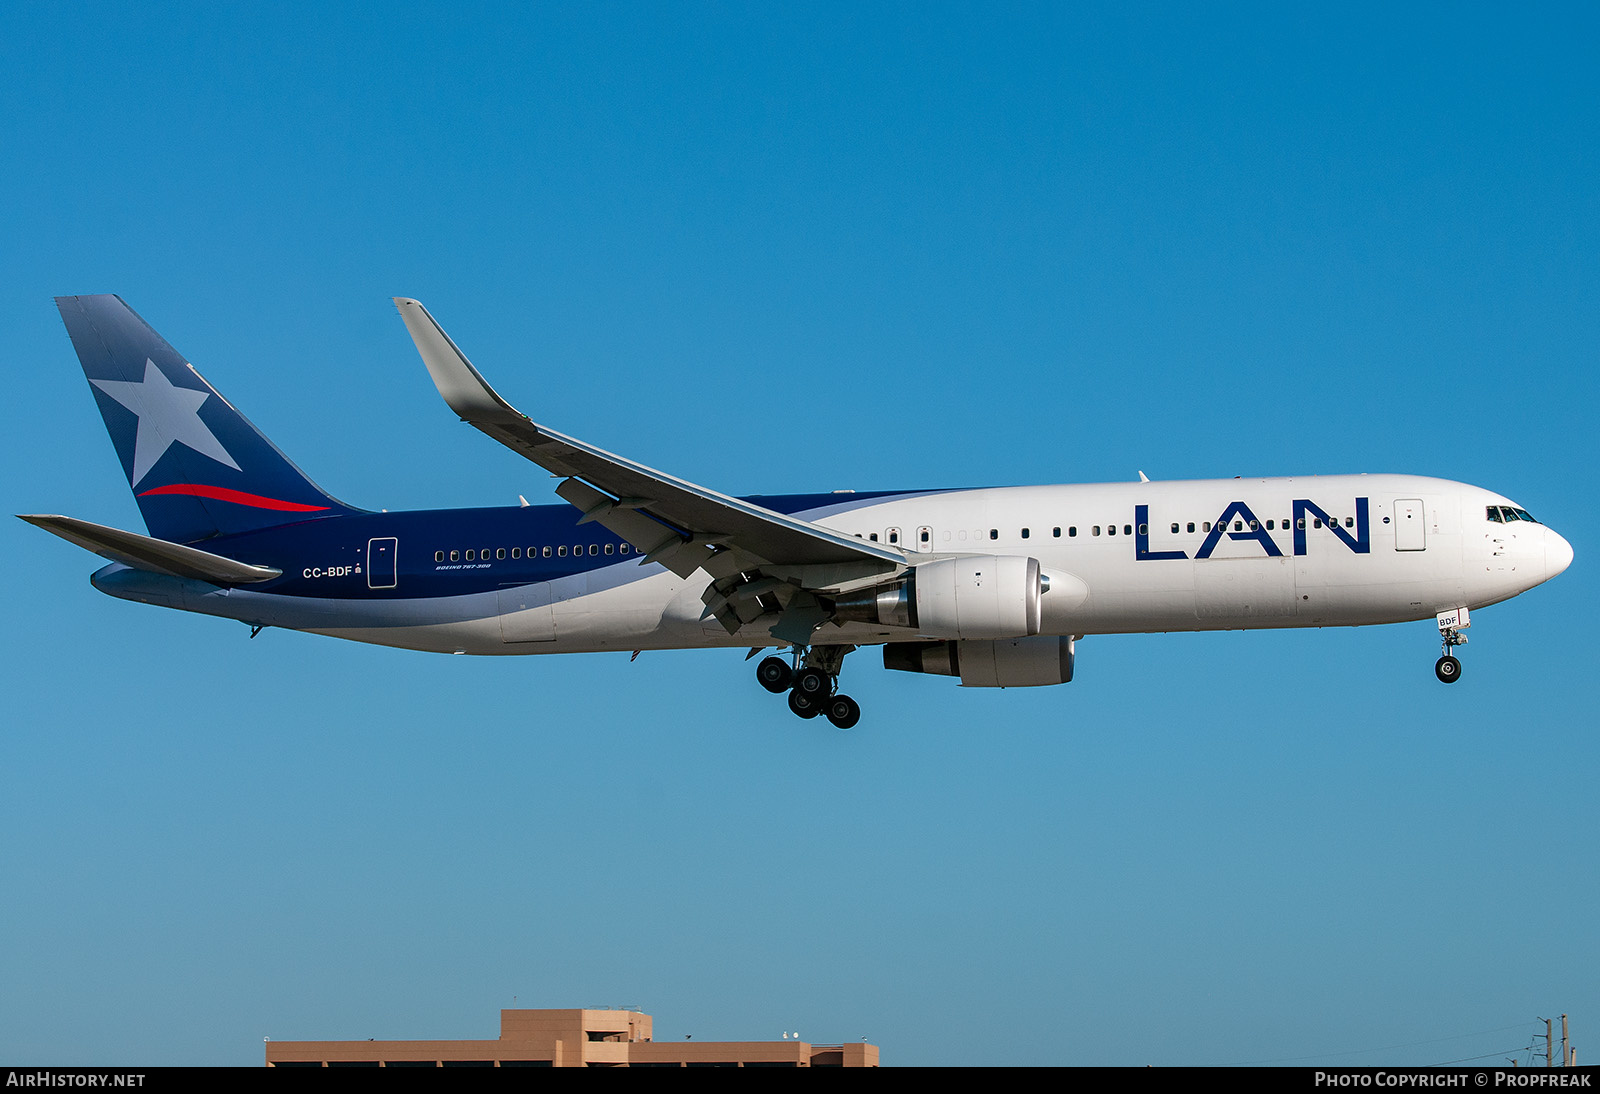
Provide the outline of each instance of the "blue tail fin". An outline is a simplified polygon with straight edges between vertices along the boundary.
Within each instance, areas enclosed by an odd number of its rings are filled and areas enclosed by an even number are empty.
[[[223,397],[185,359],[116,295],[58,297],[56,302],[151,535],[168,541],[187,543],[307,519],[358,512],[322,491]]]

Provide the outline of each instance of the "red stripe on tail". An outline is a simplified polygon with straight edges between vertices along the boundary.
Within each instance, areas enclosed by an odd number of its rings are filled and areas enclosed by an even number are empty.
[[[290,502],[220,487],[198,484],[173,484],[144,491],[138,496],[165,495],[186,495],[207,498],[262,509],[290,512],[309,512],[326,511],[329,507]]]

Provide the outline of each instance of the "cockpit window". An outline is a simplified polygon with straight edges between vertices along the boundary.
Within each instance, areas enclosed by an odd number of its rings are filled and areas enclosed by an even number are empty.
[[[1539,524],[1526,510],[1510,506],[1488,506],[1486,515],[1489,521],[1508,523],[1521,520]]]

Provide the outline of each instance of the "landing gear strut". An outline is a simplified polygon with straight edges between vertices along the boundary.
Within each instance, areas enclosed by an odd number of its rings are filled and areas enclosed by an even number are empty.
[[[823,715],[839,730],[849,730],[859,722],[861,712],[859,705],[850,697],[837,693],[838,677],[844,656],[856,647],[850,646],[796,646],[791,649],[793,665],[778,656],[765,657],[757,666],[756,675],[762,687],[775,695],[788,691],[788,704],[791,711],[805,720]]]
[[[1435,673],[1438,680],[1448,684],[1459,680],[1462,669],[1461,663],[1452,653],[1453,648],[1467,643],[1468,639],[1459,632],[1470,624],[1466,608],[1451,612],[1440,613],[1437,620],[1441,637],[1442,655],[1435,664]]]

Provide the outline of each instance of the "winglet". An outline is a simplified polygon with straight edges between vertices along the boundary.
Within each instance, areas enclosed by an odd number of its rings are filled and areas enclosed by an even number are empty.
[[[394,302],[441,396],[462,420],[474,423],[506,424],[525,421],[524,417],[496,393],[421,303],[414,299],[395,297]]]

